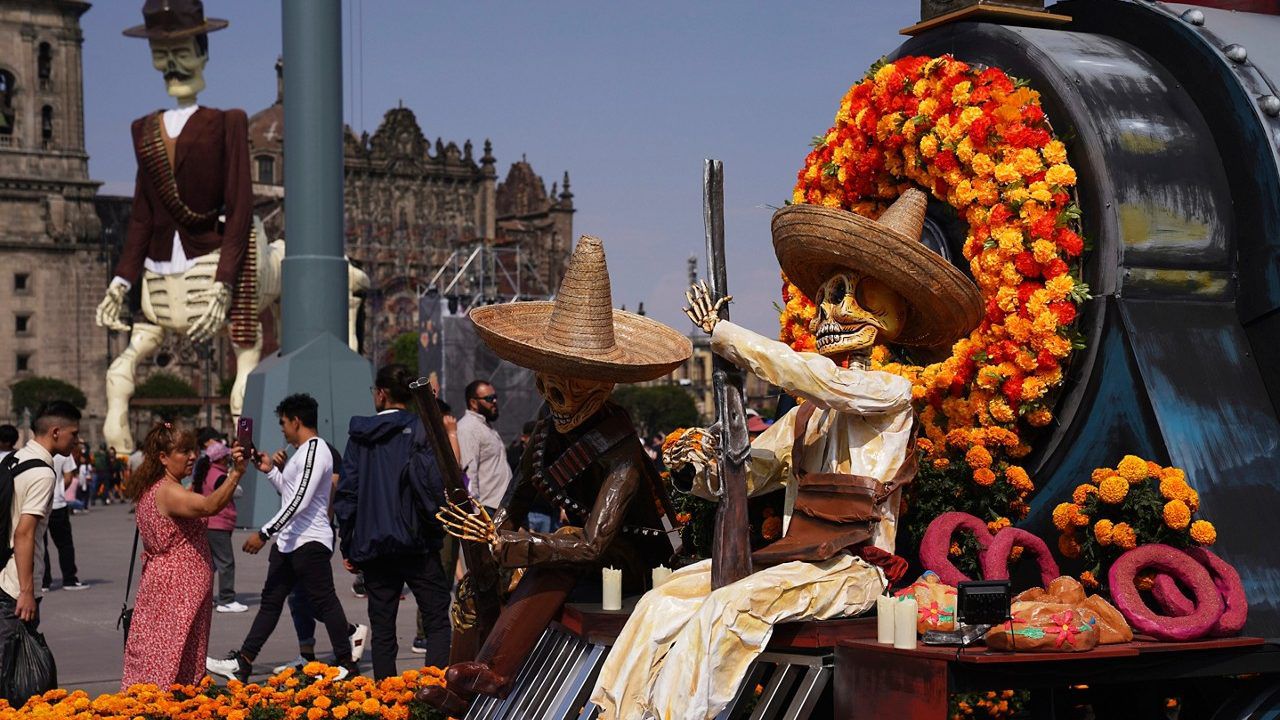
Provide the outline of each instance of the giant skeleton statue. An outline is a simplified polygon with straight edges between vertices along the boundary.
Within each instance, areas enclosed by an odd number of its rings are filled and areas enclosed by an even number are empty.
[[[261,359],[263,337],[258,315],[279,297],[284,242],[268,243],[261,223],[253,216],[247,118],[242,109],[222,110],[198,106],[196,97],[205,87],[204,70],[209,58],[207,34],[228,27],[228,21],[205,17],[201,0],[146,0],[142,11],[145,24],[124,30],[126,36],[148,39],[154,68],[161,74],[178,108],[150,113],[134,121],[131,130],[138,166],[133,204],[123,250],[108,290],[95,315],[98,326],[130,334],[129,345],[111,364],[106,375],[107,399],[104,434],[108,443],[127,453],[134,445],[128,422],[128,406],[135,389],[137,366],[160,347],[166,333],[184,333],[194,343],[208,342],[228,330],[234,351],[236,372],[230,398],[231,415],[240,416],[247,377]],[[146,322],[135,322],[131,327],[120,319],[130,287],[142,280],[141,309]],[[367,276],[352,267],[348,297],[353,318],[358,301],[353,293],[367,285]]]
[[[910,381],[892,374],[868,369],[868,352],[878,342],[930,346],[952,342],[972,329],[981,318],[980,295],[971,281],[919,242],[926,200],[918,190],[908,190],[875,222],[841,210],[802,205],[780,209],[772,223],[774,248],[783,271],[819,308],[810,329],[817,338],[817,353],[799,352],[719,318],[718,309],[730,298],[712,298],[702,284],[687,293],[689,318],[711,336],[712,351],[784,389],[802,402],[751,443],[747,475],[748,494],[755,495],[785,488],[783,537],[753,553],[754,574],[712,590],[710,559],[685,567],[641,599],[604,664],[591,697],[606,718],[688,720],[714,717],[730,703],[749,666],[767,644],[776,623],[852,616],[867,610],[890,581],[904,574],[907,563],[893,554],[901,491],[916,472]],[[675,476],[690,479],[695,493],[716,500],[709,488],[719,487],[718,464],[707,445],[715,433],[694,430],[685,432],[665,454]]]
[[[572,594],[584,600],[599,596],[602,566],[621,568],[624,591],[640,592],[652,568],[667,561],[679,547],[670,502],[658,471],[645,453],[627,412],[608,400],[616,382],[640,382],[664,376],[691,356],[691,342],[676,330],[647,318],[612,308],[610,283],[602,243],[584,235],[575,249],[554,302],[516,302],[473,309],[469,314],[480,336],[499,357],[536,372],[536,385],[550,412],[536,424],[518,472],[496,517],[491,519],[477,502],[473,513],[450,503],[439,516],[448,531],[466,542],[483,543],[502,567],[527,569],[473,662],[453,662],[446,675],[447,686],[430,686],[421,693],[427,702],[458,717],[477,693],[505,697],[517,672],[545,628]],[[567,525],[551,535],[513,528],[525,525],[525,513],[537,495],[560,508],[568,518]]]

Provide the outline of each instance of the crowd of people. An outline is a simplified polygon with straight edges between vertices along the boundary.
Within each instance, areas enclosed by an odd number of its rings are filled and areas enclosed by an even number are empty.
[[[288,606],[300,649],[297,659],[273,669],[273,673],[317,659],[315,632],[322,624],[340,676],[357,673],[367,644],[375,679],[394,676],[400,646],[396,626],[400,603],[411,593],[417,605],[417,631],[411,647],[428,665],[447,666],[451,639],[449,607],[456,580],[462,576],[456,545],[443,531],[434,515],[443,502],[443,478],[419,416],[410,410],[412,372],[401,364],[380,367],[372,389],[376,415],[351,418],[343,454],[318,432],[319,403],[308,394],[289,395],[276,406],[276,421],[291,450],[244,447],[215,428],[187,429],[173,422],[156,423],[127,463],[110,448],[91,451],[79,438],[80,412],[68,402],[52,402],[39,409],[31,423],[31,440],[18,449],[19,429],[0,425],[0,503],[12,487],[11,511],[0,522],[0,536],[8,539],[9,557],[0,574],[0,653],[20,622],[34,630],[39,620],[35,581],[40,567],[45,590],[52,588],[51,554],[56,550],[63,590],[85,589],[77,573],[71,518],[98,503],[129,502],[142,552],[135,602],[126,624],[122,685],[194,683],[207,674],[246,681],[256,672],[253,664]],[[452,449],[472,494],[490,510],[501,506],[533,423],[510,445],[505,445],[494,426],[499,414],[499,397],[491,384],[477,380],[466,387],[466,412],[455,421],[441,400]],[[222,657],[209,656],[212,613],[243,613],[251,608],[237,600],[235,529],[244,525],[235,507],[248,468],[257,468],[280,495],[279,509],[240,544],[239,552],[255,554],[268,549],[267,572],[250,631],[235,648]],[[368,626],[350,619],[339,600],[332,559],[335,550],[352,576],[352,590],[367,601]],[[557,512],[548,506],[529,515],[537,530],[551,531],[561,523]]]

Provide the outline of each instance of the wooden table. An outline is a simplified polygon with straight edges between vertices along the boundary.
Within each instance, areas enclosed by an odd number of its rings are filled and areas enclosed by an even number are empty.
[[[1015,653],[991,651],[982,646],[970,648],[958,655],[955,647],[921,645],[916,650],[901,650],[879,643],[873,637],[841,640],[835,650],[835,704],[837,717],[862,718],[892,717],[904,720],[945,720],[950,692],[1020,689],[1061,688],[1075,684],[1119,684],[1264,672],[1280,672],[1280,647],[1265,645],[1262,638],[1242,637],[1179,643],[1163,643],[1141,638],[1130,643],[1102,646],[1083,653]]]

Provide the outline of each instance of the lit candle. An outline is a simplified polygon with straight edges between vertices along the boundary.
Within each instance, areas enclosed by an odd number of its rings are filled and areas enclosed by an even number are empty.
[[[894,611],[895,616],[894,625],[894,647],[901,649],[915,649],[917,645],[917,602],[911,595],[899,600]]]
[[[652,584],[653,588],[658,588],[667,581],[673,572],[670,568],[661,565],[652,569]]]
[[[877,599],[876,607],[877,613],[877,632],[878,642],[882,644],[893,644],[895,640],[895,616],[897,601],[892,596],[880,595]]]
[[[602,568],[603,588],[602,609],[608,611],[621,610],[621,589],[622,577],[621,570],[610,567]]]

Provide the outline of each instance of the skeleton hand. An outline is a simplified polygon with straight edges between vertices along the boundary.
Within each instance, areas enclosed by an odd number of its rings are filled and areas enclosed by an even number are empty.
[[[712,333],[714,326],[720,321],[719,312],[721,308],[732,300],[732,296],[726,296],[714,301],[711,300],[711,294],[704,280],[691,286],[690,290],[685,293],[689,306],[682,309],[688,318],[708,334]]]
[[[231,289],[227,284],[215,281],[208,290],[199,291],[192,294],[191,301],[196,302],[207,301],[208,305],[203,313],[190,327],[187,334],[193,342],[204,342],[213,338],[225,325],[228,315],[231,297]]]
[[[494,522],[482,505],[473,499],[472,504],[476,509],[475,513],[468,513],[465,509],[450,501],[446,501],[446,505],[435,516],[443,525],[446,532],[459,539],[488,545],[496,556],[501,542]]]
[[[131,327],[120,320],[120,316],[128,290],[124,285],[119,283],[114,283],[109,286],[103,300],[96,309],[96,324],[109,330],[127,333]]]
[[[717,439],[715,434],[700,428],[690,428],[683,431],[677,440],[663,447],[662,458],[665,465],[675,471],[681,470],[686,466],[692,464],[697,471],[713,465],[716,452]]]

